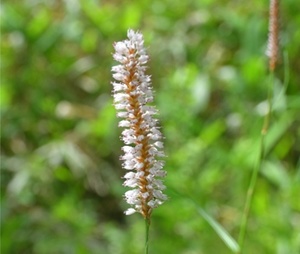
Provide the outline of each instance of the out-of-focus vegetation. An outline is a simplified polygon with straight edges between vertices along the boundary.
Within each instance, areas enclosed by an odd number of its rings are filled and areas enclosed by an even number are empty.
[[[126,1],[66,0],[62,1],[4,0],[1,4],[1,230],[1,253],[18,254],[86,253],[137,254],[143,252],[144,238],[144,221],[140,215],[124,216],[123,212],[127,207],[122,198],[124,191],[122,181],[120,132],[112,103],[111,90],[112,42],[125,39],[127,28],[139,29],[144,35],[151,61],[149,69],[156,92],[156,104],[159,109],[166,145],[168,175],[166,182],[169,201],[154,211],[151,229],[150,253],[170,253],[189,254],[230,252],[214,231],[198,213],[189,196],[237,239],[239,227],[250,176],[257,159],[260,131],[266,107],[268,79],[268,66],[265,54],[268,30],[268,1],[205,0],[201,1],[158,0]],[[270,131],[267,137],[267,156],[260,171],[251,211],[245,245],[245,253],[278,254],[297,254],[300,249],[300,161],[300,95],[299,91],[300,41],[300,25],[299,2],[294,0],[281,1],[281,49],[274,90],[274,110]],[[284,81],[289,77],[288,87],[284,90]],[[284,52],[289,58],[285,61]]]

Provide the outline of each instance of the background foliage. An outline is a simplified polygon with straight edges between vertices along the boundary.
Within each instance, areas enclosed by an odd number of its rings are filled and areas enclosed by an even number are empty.
[[[120,133],[112,104],[111,90],[112,42],[125,39],[127,28],[138,29],[143,32],[151,59],[149,72],[152,76],[166,144],[168,178],[166,182],[169,201],[154,212],[151,230],[150,253],[231,253],[215,232],[197,212],[197,206],[202,208],[237,238],[242,213],[251,172],[257,160],[258,144],[263,115],[266,108],[268,73],[265,53],[268,29],[268,1],[208,0],[197,1],[161,0],[124,1],[62,0],[3,0],[1,4],[1,120],[1,245],[2,253],[115,253],[142,253],[144,241],[144,222],[140,215],[125,217],[122,213],[127,206],[122,198],[124,191],[121,178],[124,173],[119,160],[121,143],[119,139]],[[281,55],[274,92],[275,110],[267,143],[267,158],[263,161],[254,198],[245,245],[245,253],[297,254],[300,249],[300,161],[300,129],[299,124],[300,96],[299,92],[300,40],[299,1],[287,0],[281,3]],[[284,89],[284,70],[288,70],[289,78],[288,88]],[[284,61],[284,51],[290,61]],[[196,207],[188,197],[197,201]]]

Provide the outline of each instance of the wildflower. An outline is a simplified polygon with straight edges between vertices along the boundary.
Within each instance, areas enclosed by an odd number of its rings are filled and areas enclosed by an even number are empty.
[[[279,41],[278,36],[279,38],[279,0],[270,0],[270,4],[269,25],[269,34],[268,38],[267,55],[269,58],[269,69],[273,72],[275,69],[278,59]]]
[[[128,29],[128,39],[114,44],[115,52],[112,57],[121,64],[112,67],[113,77],[117,82],[112,82],[115,108],[118,110],[117,116],[124,119],[119,122],[119,127],[124,127],[121,138],[125,145],[122,149],[124,154],[121,158],[123,161],[123,167],[127,172],[124,177],[124,186],[132,188],[125,193],[125,199],[132,207],[127,210],[124,214],[129,215],[138,212],[142,214],[145,219],[149,219],[153,210],[164,202],[168,198],[161,192],[166,188],[160,179],[165,177],[166,173],[163,169],[164,161],[160,159],[165,156],[163,150],[162,134],[158,125],[158,120],[153,117],[159,112],[152,106],[148,104],[153,102],[153,93],[151,85],[151,77],[145,74],[149,58],[144,47],[143,34]]]

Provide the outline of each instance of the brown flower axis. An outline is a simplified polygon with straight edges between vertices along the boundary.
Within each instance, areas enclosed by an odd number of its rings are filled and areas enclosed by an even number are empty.
[[[145,174],[139,178],[139,186],[141,193],[146,193],[148,192],[147,188],[148,182],[146,177],[149,175],[149,168],[150,164],[146,160],[149,155],[149,140],[148,133],[145,129],[141,128],[141,125],[144,120],[142,116],[143,115],[140,109],[138,99],[136,95],[131,95],[134,93],[135,87],[130,84],[135,80],[135,74],[137,72],[135,63],[132,67],[127,69],[129,72],[128,78],[124,82],[127,88],[125,91],[128,95],[129,104],[129,108],[133,113],[133,118],[137,120],[131,127],[135,132],[136,137],[143,135],[145,138],[140,141],[136,141],[136,145],[141,145],[141,156],[137,157],[137,161],[144,165],[141,170]],[[142,214],[145,219],[149,219],[151,215],[151,209],[147,203],[151,200],[152,196],[151,194],[145,199],[140,195],[141,204],[142,208]],[[134,49],[130,49],[129,54],[133,57],[132,61],[135,61],[134,57],[136,53]]]

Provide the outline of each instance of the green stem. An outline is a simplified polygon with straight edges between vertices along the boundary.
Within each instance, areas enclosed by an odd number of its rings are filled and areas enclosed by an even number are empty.
[[[256,184],[258,173],[261,167],[262,162],[264,155],[264,139],[265,135],[263,133],[261,137],[260,151],[259,158],[255,168],[254,169],[251,178],[248,190],[247,189],[247,193],[246,200],[244,210],[242,217],[241,227],[240,230],[238,244],[239,242],[240,252],[238,253],[242,253],[244,241],[246,233],[249,216],[254,192]]]
[[[150,218],[145,218],[145,230],[146,228],[145,235],[145,254],[148,254],[149,248],[148,249],[149,245],[149,236],[150,222]]]
[[[240,254],[242,253],[247,227],[250,211],[253,198],[256,184],[258,175],[258,173],[260,170],[263,160],[265,156],[265,137],[267,133],[269,128],[271,115],[272,111],[272,89],[274,82],[274,74],[275,73],[271,72],[270,76],[268,96],[268,112],[266,115],[264,119],[264,123],[261,131],[261,135],[259,151],[259,156],[258,161],[252,173],[252,174],[249,186],[247,192],[246,200],[244,210],[242,216],[241,226],[240,230],[238,244],[239,242],[240,250]]]

